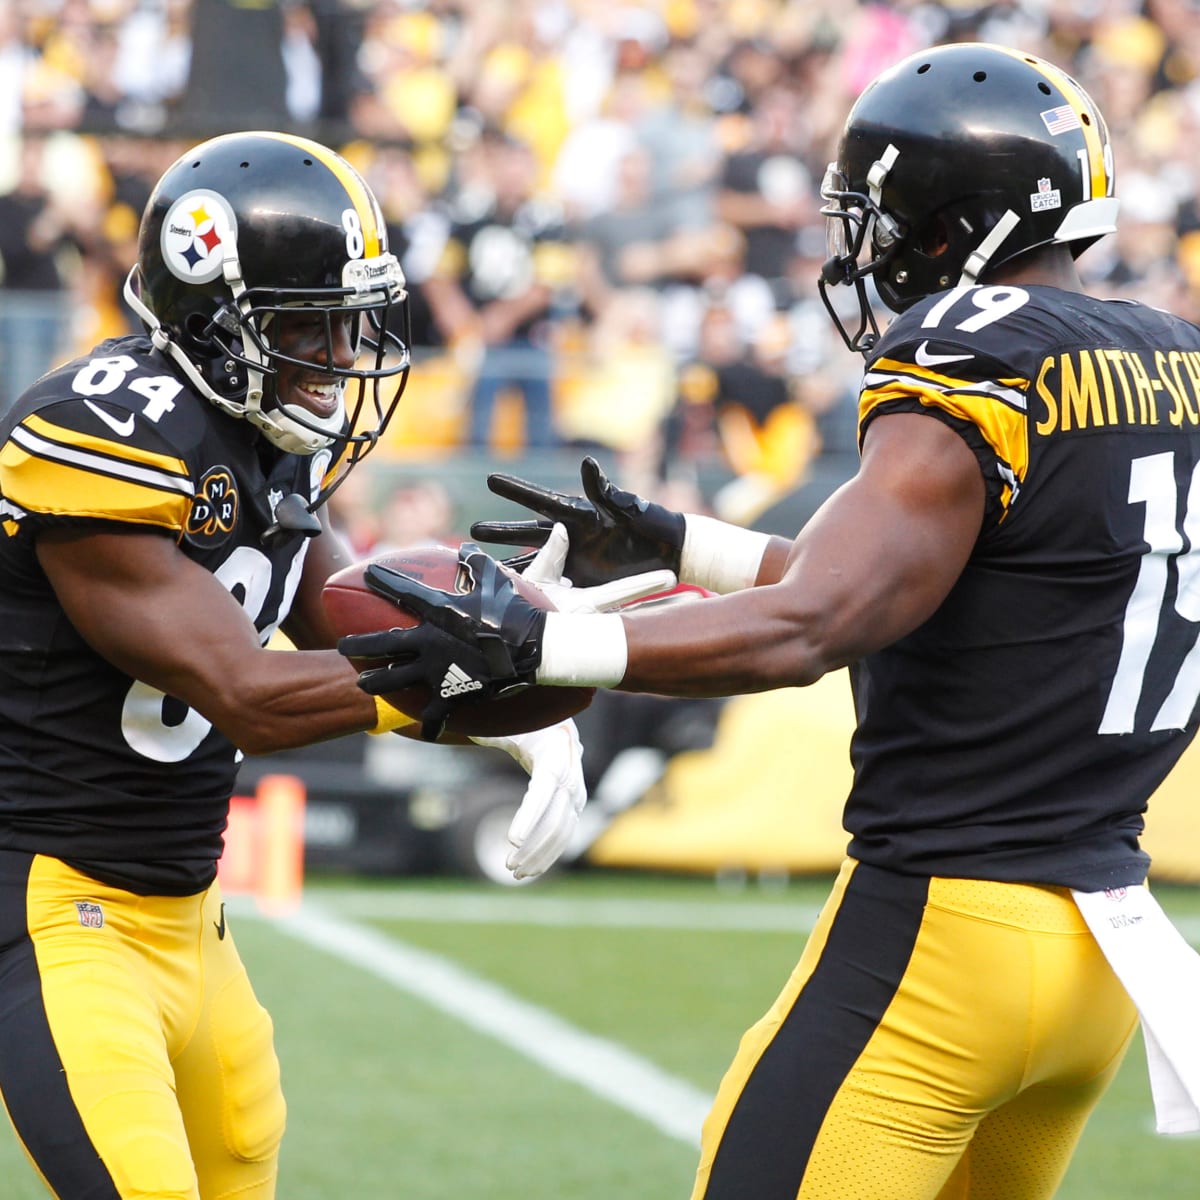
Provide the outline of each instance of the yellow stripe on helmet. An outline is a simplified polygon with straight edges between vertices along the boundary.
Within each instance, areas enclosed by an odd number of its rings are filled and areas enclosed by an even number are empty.
[[[262,135],[286,142],[304,150],[330,170],[343,186],[358,215],[364,238],[364,257],[371,258],[382,254],[384,242],[382,216],[373,195],[360,175],[343,157],[317,142],[290,134],[271,132]]]
[[[1046,81],[1059,90],[1069,105],[1079,118],[1087,152],[1091,187],[1084,200],[1099,199],[1113,194],[1114,182],[1107,165],[1105,148],[1108,142],[1107,129],[1102,115],[1078,83],[1068,74],[1044,59],[1006,47],[996,47],[1012,57],[1028,64],[1045,77]]]

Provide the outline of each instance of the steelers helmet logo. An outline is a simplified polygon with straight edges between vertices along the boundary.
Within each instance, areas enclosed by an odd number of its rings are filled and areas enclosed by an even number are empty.
[[[226,541],[236,527],[239,507],[239,497],[231,472],[224,466],[214,466],[204,474],[194,497],[184,533],[190,543],[203,547],[214,547]]]
[[[231,251],[235,250],[237,233],[236,218],[229,204],[219,193],[206,189],[197,189],[184,194],[170,206],[163,221],[160,238],[163,259],[171,273],[187,283],[207,283],[220,276],[227,247]]]

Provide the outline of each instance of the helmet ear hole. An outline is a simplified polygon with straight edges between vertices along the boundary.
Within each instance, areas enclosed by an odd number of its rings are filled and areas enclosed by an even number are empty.
[[[935,214],[918,229],[911,240],[913,247],[924,256],[932,258],[939,257],[947,251],[951,243],[950,231],[946,219],[940,214]]]
[[[192,312],[185,317],[182,328],[182,334],[189,343],[199,348],[211,351],[216,351],[217,347],[210,334],[214,323],[202,313]]]

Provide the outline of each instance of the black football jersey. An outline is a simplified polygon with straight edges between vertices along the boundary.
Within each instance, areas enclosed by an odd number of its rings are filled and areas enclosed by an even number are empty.
[[[1128,301],[1103,301],[1046,287],[976,286],[929,297],[894,320],[869,356],[860,396],[860,439],[879,414],[925,412],[958,431],[978,458],[989,491],[984,526],[960,580],[934,615],[914,632],[852,668],[858,724],[851,751],[856,776],[845,814],[853,856],[901,871],[1093,888],[1141,882],[1149,861],[1137,844],[1148,799],[1171,769],[1196,731],[1200,668],[1200,502],[1200,328],[1160,311]]]
[[[558,292],[573,283],[574,259],[558,205],[539,199],[525,201],[510,215],[492,204],[479,211],[461,202],[453,212],[447,239],[436,274],[458,280],[465,294],[477,308],[495,301],[516,298],[538,283]],[[546,313],[540,311],[524,319],[514,331],[514,336],[527,337]]]
[[[330,456],[301,457],[279,453],[245,422],[225,415],[190,389],[145,338],[113,339],[37,381],[0,423],[0,845],[62,858],[96,878],[143,893],[188,894],[205,888],[215,874],[239,752],[197,712],[119,671],[91,649],[70,624],[38,562],[34,546],[38,532],[50,526],[130,527],[174,538],[182,552],[215,575],[251,616],[264,644],[287,614],[299,580],[307,542],[296,534],[262,541],[278,500],[289,493],[314,496]],[[181,622],[178,638],[190,636]]]

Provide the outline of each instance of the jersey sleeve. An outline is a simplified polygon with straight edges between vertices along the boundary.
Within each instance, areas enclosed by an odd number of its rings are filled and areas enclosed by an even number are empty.
[[[145,422],[113,402],[66,399],[31,412],[15,426],[0,451],[0,494],[6,503],[6,517],[32,527],[76,521],[103,521],[161,529],[178,535],[186,525],[195,492],[189,465]]]
[[[988,491],[987,515],[994,524],[1006,519],[1028,471],[1029,455],[1026,402],[1030,381],[1011,372],[997,361],[951,344],[923,339],[919,342],[883,347],[883,352],[868,366],[859,394],[858,435],[860,447],[872,421],[884,414],[916,411],[940,419],[963,437],[979,461]]]

